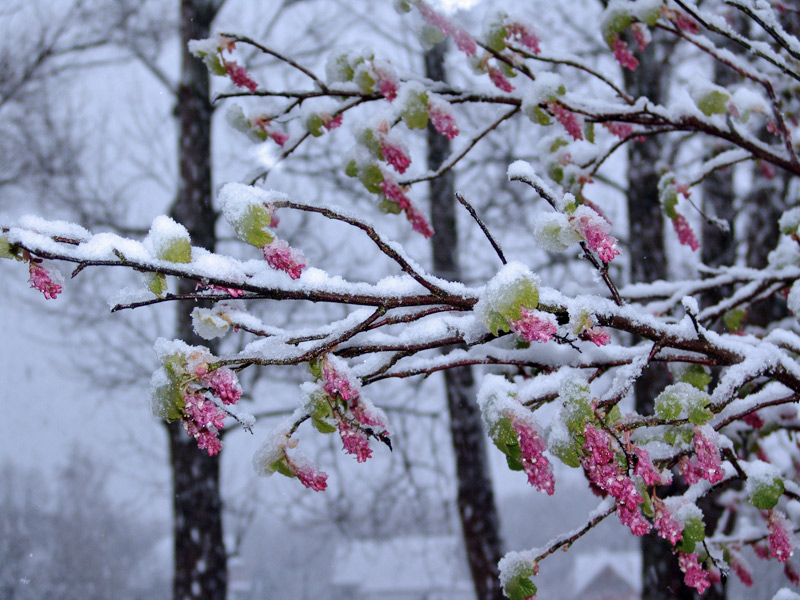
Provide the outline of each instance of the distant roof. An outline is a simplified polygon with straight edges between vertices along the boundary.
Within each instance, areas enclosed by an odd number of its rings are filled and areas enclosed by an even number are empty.
[[[340,544],[335,553],[332,584],[343,586],[355,586],[364,591],[376,592],[383,591],[399,591],[472,590],[472,584],[466,569],[458,538],[451,536],[430,537],[414,536],[393,538],[385,540],[354,540]]]
[[[636,551],[620,552],[584,553],[576,555],[573,570],[575,593],[580,594],[604,570],[608,568],[625,581],[637,592],[641,592],[641,554]]]

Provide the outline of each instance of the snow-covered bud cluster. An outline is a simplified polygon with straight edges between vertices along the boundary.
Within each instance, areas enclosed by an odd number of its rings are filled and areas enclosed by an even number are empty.
[[[255,187],[237,183],[230,183],[223,187],[219,195],[219,200],[224,216],[240,239],[261,249],[267,262],[272,268],[285,272],[293,279],[298,279],[306,265],[305,256],[298,250],[290,247],[286,241],[277,239],[269,228],[272,221],[272,214],[270,208],[274,203],[288,201],[288,196],[280,192],[262,190]]]
[[[601,22],[601,30],[603,37],[618,63],[623,67],[633,71],[637,69],[639,62],[629,49],[628,42],[623,39],[627,29],[640,50],[643,50],[649,43],[651,38],[649,28],[655,25],[661,15],[661,2],[656,0],[636,0],[631,2],[616,0],[612,0],[605,8]]]
[[[63,276],[55,266],[45,262],[41,259],[30,258],[29,263],[29,279],[30,287],[36,289],[42,293],[46,299],[54,299],[62,292],[64,281]]]
[[[454,41],[459,50],[470,56],[475,54],[477,50],[477,46],[472,36],[461,26],[435,10],[424,0],[409,0],[410,3],[416,6],[425,21],[430,25],[438,29],[443,35],[451,37]]]
[[[258,111],[247,116],[241,106],[237,105],[232,105],[228,110],[226,114],[228,122],[232,128],[246,135],[252,141],[258,143],[271,139],[280,146],[283,147],[289,139],[289,135],[282,129],[273,123],[272,119],[268,114]]]
[[[376,59],[369,50],[357,51],[344,50],[334,53],[329,56],[326,68],[327,80],[332,83],[341,83],[354,82],[363,94],[378,93],[391,103],[397,97],[399,85],[399,79],[394,69],[388,61],[381,59]]]
[[[538,490],[553,495],[555,488],[555,480],[551,464],[544,454],[547,445],[541,429],[530,411],[520,404],[516,397],[514,385],[502,377],[489,375],[484,378],[478,396],[478,401],[486,430],[496,447],[505,454],[509,467],[513,470],[523,470],[526,474],[530,485]]]
[[[297,445],[297,441],[291,438],[295,426],[291,420],[287,419],[274,429],[253,457],[253,467],[257,474],[267,476],[278,473],[292,478],[296,477],[304,486],[315,491],[324,491],[327,487],[327,481],[328,475],[318,467],[302,453],[294,449]]]
[[[188,434],[196,440],[199,448],[205,450],[212,456],[218,453],[222,446],[219,436],[225,417],[232,413],[225,407],[237,404],[243,393],[235,372],[226,367],[211,368],[214,358],[206,347],[191,346],[179,341],[168,341],[162,338],[156,342],[155,349],[162,366],[154,373],[151,383],[151,408],[155,415],[168,421],[180,420]],[[241,421],[250,424],[250,417],[236,416]]]
[[[211,38],[189,41],[189,50],[196,57],[202,59],[211,73],[220,76],[228,76],[234,85],[254,92],[258,89],[258,85],[251,77],[246,69],[234,61],[226,58],[224,52],[231,54],[235,48],[236,41],[221,34]]]

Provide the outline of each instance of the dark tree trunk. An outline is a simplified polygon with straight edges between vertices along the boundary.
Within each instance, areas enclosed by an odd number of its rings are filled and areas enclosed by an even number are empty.
[[[628,143],[628,184],[629,242],[631,282],[646,282],[667,278],[667,260],[664,244],[663,226],[664,220],[657,189],[660,174],[657,169],[661,147],[656,139],[650,138],[646,141]],[[692,599],[692,591],[683,584],[683,575],[668,544],[653,532],[641,538],[642,568],[642,600]],[[640,56],[640,64],[635,72],[625,71],[626,90],[635,97],[646,96],[652,103],[660,103],[664,96],[664,77],[670,71],[661,37],[655,32],[653,41]],[[670,382],[669,373],[661,364],[651,363],[635,383],[636,410],[642,414],[652,414],[654,397]]]
[[[173,600],[225,600],[227,579],[226,553],[223,538],[219,467],[219,457],[208,457],[183,430],[179,422],[169,425],[170,457],[173,477],[174,545],[174,567]],[[188,40],[209,37],[211,24],[215,15],[214,3],[208,0],[181,0],[182,65],[177,110],[179,125],[179,187],[178,194],[170,215],[188,229],[194,245],[213,250],[215,245],[215,216],[212,206],[211,179],[211,124],[212,108],[209,101],[209,78],[206,66],[187,51]],[[209,345],[194,333],[186,306],[180,306],[178,312],[175,336],[191,344]],[[179,288],[182,293],[192,291],[194,285],[190,282],[181,282]]]
[[[469,565],[478,600],[501,600],[503,596],[498,577],[498,565],[501,555],[499,524],[487,459],[485,439],[479,411],[475,399],[475,388],[472,370],[468,367],[445,370],[445,382],[452,440],[456,461],[456,472],[458,492],[457,502]],[[436,275],[450,280],[461,281],[461,271],[458,259],[458,241],[455,212],[456,205],[453,175],[451,170],[445,176],[432,180],[430,189],[431,199],[432,223],[435,233],[432,239],[433,261]],[[429,169],[436,170],[451,151],[447,138],[437,134],[430,125],[427,132]],[[425,54],[426,77],[436,81],[445,81],[444,61],[446,46],[442,43]]]

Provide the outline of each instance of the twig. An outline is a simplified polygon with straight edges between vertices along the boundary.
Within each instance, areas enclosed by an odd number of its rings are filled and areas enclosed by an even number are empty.
[[[479,217],[473,207],[468,203],[461,192],[456,192],[455,196],[457,199],[466,209],[479,226],[494,249],[503,265],[507,264],[507,261],[499,245],[491,234],[488,229]]]

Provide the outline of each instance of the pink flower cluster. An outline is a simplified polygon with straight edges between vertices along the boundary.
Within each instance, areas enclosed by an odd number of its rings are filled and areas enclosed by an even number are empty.
[[[58,274],[50,272],[40,264],[31,259],[29,263],[29,282],[31,287],[40,291],[46,299],[55,299],[58,294],[62,293],[62,285],[56,281],[61,279]]]
[[[521,44],[528,48],[534,55],[538,55],[540,52],[540,41],[536,34],[532,31],[530,27],[522,23],[516,22],[506,24],[507,37],[513,39],[519,40]]]
[[[246,69],[238,64],[234,61],[230,61],[223,59],[223,64],[226,71],[232,82],[238,87],[245,88],[254,93],[258,89],[258,85],[250,76]]]
[[[662,476],[655,468],[651,458],[647,450],[635,445],[631,445],[631,451],[636,458],[636,463],[634,469],[634,474],[642,477],[643,481],[648,485],[660,485],[662,482]]]
[[[714,484],[720,482],[725,477],[725,472],[722,466],[720,451],[716,444],[716,435],[714,431],[708,427],[695,427],[694,436],[694,443],[698,465],[703,474],[703,478]]]
[[[210,456],[216,455],[222,446],[218,438],[219,432],[223,428],[226,414],[212,398],[216,397],[223,404],[228,405],[237,403],[243,393],[234,372],[225,366],[208,373],[207,364],[203,362],[195,368],[195,375],[199,378],[187,387],[183,395],[184,402],[182,423],[188,434],[196,439],[200,449],[205,449]]]
[[[488,74],[491,81],[498,89],[508,93],[512,92],[514,89],[510,82],[499,68],[492,66],[488,66]]]
[[[364,462],[372,456],[372,450],[369,445],[369,438],[365,432],[355,427],[345,419],[340,419],[338,423],[338,428],[343,444],[344,450],[348,453],[356,457],[357,462]]]
[[[391,102],[397,97],[398,87],[398,81],[397,76],[392,68],[384,61],[372,61],[372,72],[375,76],[377,88],[386,99]]]
[[[581,125],[576,115],[563,106],[561,103],[555,101],[548,103],[548,107],[555,117],[571,137],[576,140],[583,140],[583,135]]]
[[[314,464],[309,461],[292,461],[284,451],[286,462],[289,467],[301,483],[306,487],[315,491],[324,491],[327,487],[327,482],[328,474],[317,468]]]
[[[450,111],[450,105],[443,101],[435,102],[430,100],[427,107],[431,122],[435,130],[440,134],[445,136],[452,141],[460,132]]]
[[[570,218],[571,224],[586,241],[589,248],[595,251],[601,260],[606,263],[610,262],[616,256],[620,254],[616,246],[617,239],[609,235],[610,227],[608,221],[588,206],[583,205],[577,208]]]
[[[670,542],[673,546],[683,539],[682,533],[683,529],[683,524],[669,510],[664,502],[656,496],[653,500],[653,508],[655,517],[654,521],[654,525],[658,535]]]
[[[256,118],[252,122],[252,126],[266,133],[268,137],[272,139],[282,148],[289,139],[289,135],[277,128],[271,125],[270,119],[267,116],[263,115]]]
[[[581,337],[586,339],[592,342],[599,347],[607,345],[609,342],[611,337],[609,332],[605,328],[598,326],[594,326],[584,330],[581,334]]]
[[[270,266],[274,269],[284,271],[293,279],[297,279],[302,275],[302,270],[306,265],[306,258],[300,251],[290,247],[286,241],[278,239],[267,245],[262,248],[264,256]]]
[[[630,136],[633,132],[633,128],[630,124],[626,124],[611,122],[605,122],[601,124],[613,135],[621,139],[625,139]]]
[[[768,524],[768,542],[771,556],[781,562],[785,563],[792,556],[795,543],[792,527],[785,515],[779,510],[774,509],[769,511]]]
[[[411,164],[411,160],[399,145],[394,145],[384,137],[382,135],[381,144],[381,152],[383,157],[398,173],[403,174]]]
[[[626,42],[617,36],[616,36],[612,46],[612,50],[615,58],[619,64],[623,67],[633,71],[637,69],[639,62],[630,51]]]
[[[413,229],[421,234],[426,238],[430,238],[434,233],[427,220],[418,209],[414,206],[395,180],[386,176],[380,186],[383,193],[386,198],[398,204],[405,213],[408,220],[412,225]]]
[[[744,585],[748,587],[753,586],[753,580],[751,567],[738,551],[732,550],[729,551],[731,559],[730,564],[733,571]]]
[[[386,433],[387,425],[378,413],[371,411],[361,398],[358,384],[351,381],[347,374],[339,370],[327,355],[323,360],[322,371],[323,389],[334,401],[339,397],[345,404],[347,409],[344,413],[334,409],[334,413],[344,450],[348,453],[354,455],[358,462],[363,462],[372,456],[372,451],[369,445],[369,437],[364,427],[374,428],[379,433]]]
[[[340,114],[334,117],[328,113],[323,112],[319,115],[323,122],[323,126],[328,130],[332,130],[337,128],[341,126],[343,117],[343,114]]]
[[[475,41],[469,33],[461,27],[453,23],[443,15],[435,11],[425,1],[420,1],[417,6],[423,18],[431,25],[439,29],[444,35],[452,37],[460,50],[469,56],[474,55],[477,51],[477,46]]]
[[[635,40],[638,46],[639,50],[644,50],[651,41],[652,39],[650,32],[646,25],[639,23],[632,23],[631,28]]]
[[[511,320],[509,323],[512,331],[527,342],[546,342],[550,340],[557,331],[557,323],[554,315],[538,310],[521,307],[522,317],[517,320]]]
[[[684,581],[687,586],[695,588],[701,595],[711,584],[709,580],[709,573],[699,565],[697,554],[687,554],[679,551],[679,566],[684,574]]]
[[[688,245],[695,252],[699,247],[699,243],[690,225],[682,215],[678,214],[675,218],[672,219],[673,228],[678,236],[679,242],[684,245]]]
[[[522,463],[530,485],[537,489],[550,495],[554,493],[555,480],[551,465],[543,453],[546,449],[546,444],[540,433],[530,424],[522,420],[511,417],[512,426],[519,439],[521,454],[520,462]]]
[[[622,469],[617,460],[611,445],[611,440],[607,434],[587,423],[585,427],[585,441],[583,448],[585,455],[581,460],[582,465],[590,481],[601,490],[610,495],[616,500],[617,514],[621,523],[629,527],[634,535],[640,536],[646,534],[651,527],[642,514],[639,505],[644,501],[633,482]]]

